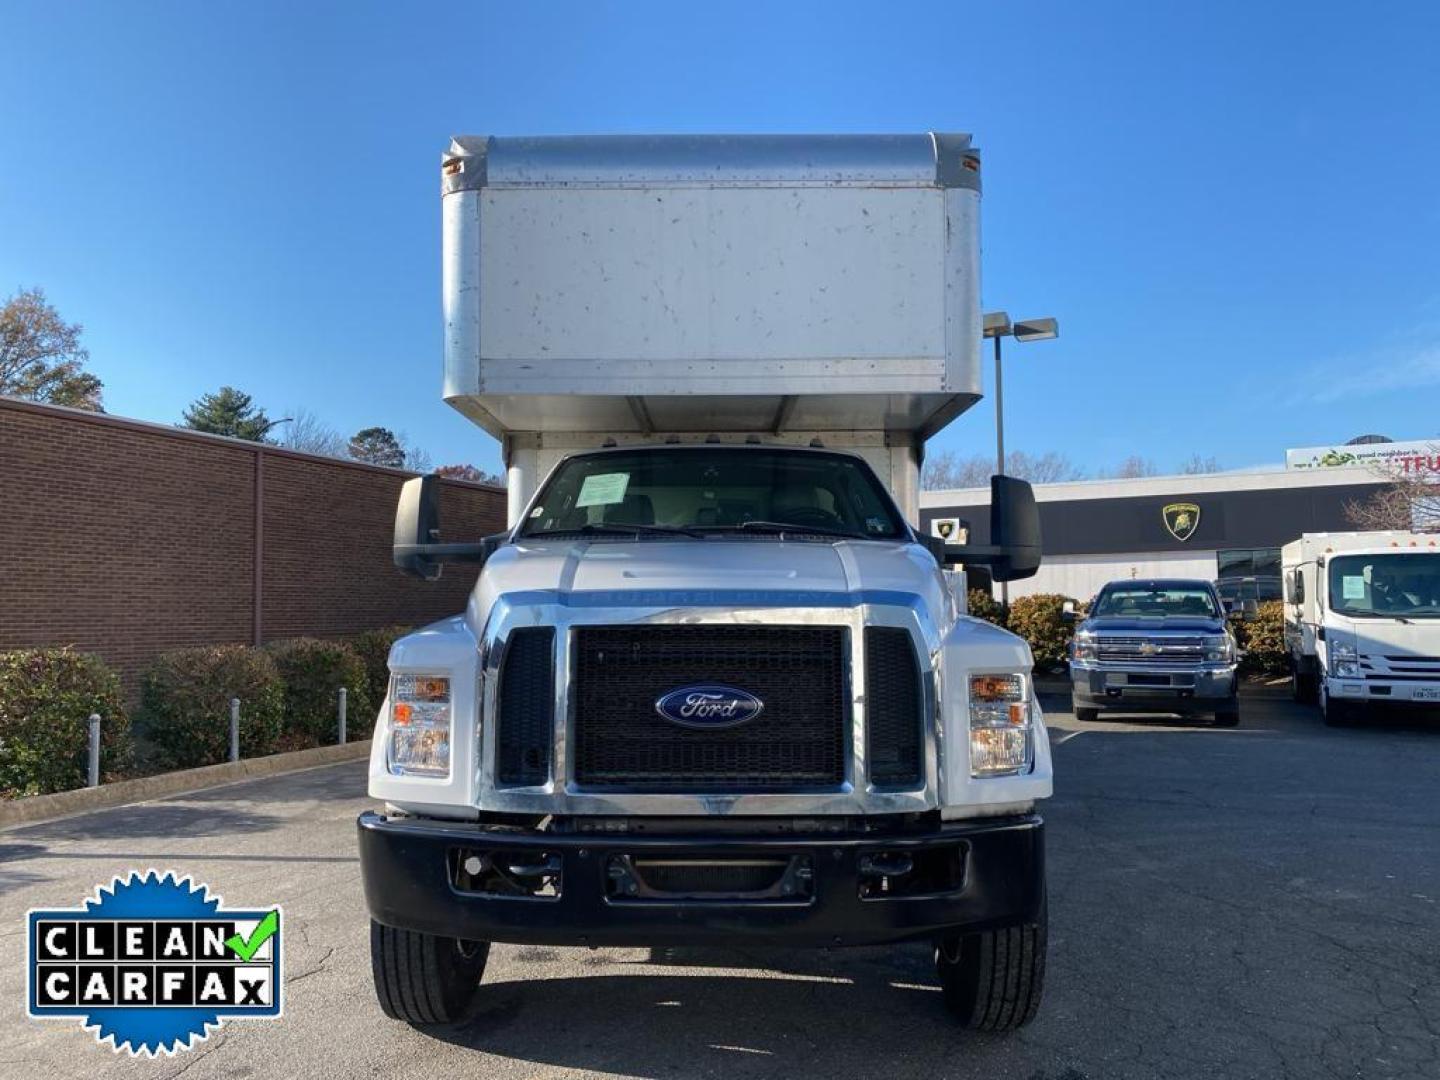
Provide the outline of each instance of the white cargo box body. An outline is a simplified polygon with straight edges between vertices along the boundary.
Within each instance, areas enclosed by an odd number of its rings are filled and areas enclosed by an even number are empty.
[[[965,135],[457,138],[443,162],[445,398],[508,445],[517,433],[652,435],[658,432],[901,432],[923,440],[980,396],[979,159]]]

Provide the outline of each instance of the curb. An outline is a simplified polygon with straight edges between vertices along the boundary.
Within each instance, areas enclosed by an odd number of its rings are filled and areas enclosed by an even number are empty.
[[[25,797],[0,803],[0,829],[130,804],[233,783],[365,758],[369,756],[371,743],[369,739],[171,772],[89,788]]]

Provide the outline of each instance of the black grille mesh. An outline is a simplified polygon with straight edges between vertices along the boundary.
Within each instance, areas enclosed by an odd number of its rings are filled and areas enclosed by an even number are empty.
[[[882,786],[913,784],[920,780],[922,761],[922,707],[919,669],[910,633],[903,628],[869,627],[865,630],[866,659],[867,757],[871,782]]]
[[[500,672],[498,722],[498,780],[501,785],[528,786],[544,784],[548,778],[553,737],[554,686],[553,665],[554,628],[518,628],[510,634]]]
[[[848,721],[845,631],[843,627],[722,625],[637,625],[576,628],[573,689],[575,779],[584,786],[677,791],[789,791],[839,786],[845,778],[845,731]],[[718,683],[753,693],[765,703],[760,716],[740,726],[723,730],[693,730],[673,724],[656,713],[656,699],[675,689],[697,683]]]

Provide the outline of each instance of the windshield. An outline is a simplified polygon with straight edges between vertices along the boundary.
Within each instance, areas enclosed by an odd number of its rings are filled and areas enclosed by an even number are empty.
[[[1281,579],[1277,577],[1256,577],[1220,579],[1215,582],[1216,590],[1225,602],[1238,602],[1251,599],[1261,602],[1281,599],[1283,592]]]
[[[1397,552],[1371,555],[1348,555],[1331,557],[1328,568],[1329,603],[1332,610],[1342,614],[1365,617],[1401,617],[1440,618],[1440,554]]]
[[[1091,612],[1091,616],[1138,616],[1161,617],[1168,616],[1217,617],[1218,613],[1210,590],[1202,586],[1166,585],[1136,585],[1112,586],[1103,591]]]
[[[542,490],[521,531],[522,536],[579,531],[623,533],[626,526],[648,533],[794,532],[878,539],[902,538],[908,533],[871,469],[857,458],[840,454],[772,448],[684,448],[674,447],[575,456],[561,463]]]

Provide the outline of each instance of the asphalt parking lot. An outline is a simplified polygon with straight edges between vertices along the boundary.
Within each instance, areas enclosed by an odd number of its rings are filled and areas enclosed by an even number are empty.
[[[1049,701],[1058,793],[1047,807],[1052,926],[1047,996],[1037,1022],[1014,1037],[981,1037],[957,1030],[946,1020],[925,947],[840,952],[495,948],[476,1014],[456,1028],[422,1031],[387,1021],[374,1003],[352,825],[367,803],[360,762],[0,832],[0,1076],[91,1077],[99,1075],[483,1077],[618,1076],[937,1076],[1069,1080],[1133,1077],[1435,1077],[1440,1074],[1440,721],[1330,731],[1308,710],[1279,699],[1247,699],[1241,728],[1222,731],[1158,720],[1078,725],[1058,697]],[[283,903],[287,922],[286,1014],[280,1022],[231,1022],[195,1051],[155,1062],[111,1056],[73,1021],[36,1023],[24,1018],[24,915],[31,906],[72,906],[111,874],[152,866],[190,872],[235,906]]]

